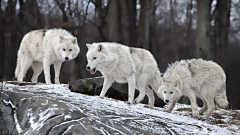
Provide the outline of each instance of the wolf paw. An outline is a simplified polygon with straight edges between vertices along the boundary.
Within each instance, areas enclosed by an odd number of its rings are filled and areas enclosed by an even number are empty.
[[[207,117],[203,115],[199,115],[197,118],[200,120],[205,120]]]
[[[136,98],[134,101],[135,105],[136,104],[140,103],[140,100],[139,102]]]
[[[130,105],[134,103],[132,102],[129,101],[125,102],[125,103]]]
[[[199,115],[198,111],[194,111],[193,113],[192,111],[193,117],[199,117]]]
[[[153,108],[153,106],[151,105],[146,105],[143,107],[148,108]]]
[[[99,98],[104,99],[104,96],[98,96]]]
[[[209,117],[206,115],[204,115],[200,118],[205,119]]]
[[[60,84],[60,82],[55,82],[55,84]]]
[[[162,111],[170,113],[172,111],[169,109],[165,109]]]
[[[47,82],[46,85],[51,85],[52,83],[51,82]]]

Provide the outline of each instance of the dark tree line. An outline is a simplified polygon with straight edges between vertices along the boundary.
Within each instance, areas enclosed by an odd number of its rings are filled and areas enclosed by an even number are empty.
[[[139,0],[82,0],[80,1],[74,0],[0,0],[0,31],[0,80],[11,80],[13,79],[19,45],[23,36],[28,32],[35,29],[54,28],[65,28],[78,38],[78,41],[81,51],[77,59],[63,64],[61,71],[60,81],[66,83],[72,80],[89,77],[93,77],[85,70],[86,62],[86,53],[87,49],[85,44],[94,42],[107,41],[117,42],[134,47],[139,47],[147,49],[151,51],[155,57],[159,65],[161,72],[165,71],[167,64],[182,59],[198,57],[213,60],[220,64],[225,70],[228,78],[228,94],[231,98],[230,103],[238,103],[231,97],[240,96],[239,88],[240,64],[240,60],[238,60],[240,47],[240,36],[239,32],[240,28],[240,15],[240,4],[229,0]],[[27,75],[25,80],[30,81],[32,74],[31,69]],[[40,75],[39,81],[44,82],[43,75]],[[95,77],[100,75],[99,72]]]

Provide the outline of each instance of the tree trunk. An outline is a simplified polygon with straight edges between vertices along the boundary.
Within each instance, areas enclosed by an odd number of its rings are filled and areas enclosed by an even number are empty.
[[[5,66],[3,71],[4,75],[4,76],[9,77],[8,80],[11,77],[13,77],[14,69],[16,64],[15,63],[16,56],[15,49],[16,48],[15,43],[16,42],[15,39],[16,39],[15,30],[16,26],[15,25],[15,13],[16,1],[10,0],[7,3],[7,5],[5,13],[5,18],[4,18],[6,23],[5,28],[4,38],[4,42],[5,48],[4,47],[5,55],[4,57],[8,59],[9,60],[5,60],[4,66]],[[13,65],[15,66],[12,66]]]
[[[170,0],[170,5],[171,11],[170,9],[171,19],[171,29],[174,30],[175,28],[175,23],[174,10],[174,6],[173,6],[176,1],[174,0],[174,3],[173,0]]]
[[[133,45],[129,44],[130,42],[130,38],[131,40],[130,36],[129,23],[130,25],[128,8],[127,4],[129,0],[121,0],[120,2],[119,0],[120,8],[120,16],[121,20],[120,20],[121,36],[121,43],[123,44],[132,46]]]
[[[66,14],[65,9],[65,3],[63,1],[59,2],[59,0],[55,0],[55,1],[59,7],[62,12],[63,16],[63,21],[64,23],[68,22],[67,12]]]
[[[220,58],[221,66],[225,69],[226,69],[226,65],[227,53],[226,48],[227,50],[228,40],[228,33],[230,24],[230,20],[229,19],[230,15],[231,1],[229,0],[228,1],[222,0],[218,0],[216,6],[213,16],[214,22],[215,22],[215,26],[213,27],[214,33],[213,39],[212,39],[215,44],[214,48],[215,52],[215,57],[218,58],[218,57]],[[217,48],[221,48],[220,55],[221,56],[217,56],[216,52]]]
[[[3,44],[4,42],[4,33],[3,33],[5,30],[3,26],[5,26],[4,19],[4,12],[1,8],[0,10],[0,21],[1,25],[0,27],[0,31],[2,31],[0,34],[0,44],[1,42],[0,49],[0,64],[1,62],[0,67],[0,80],[4,78],[2,74],[3,74],[4,66],[5,58],[4,60],[5,52],[5,44]],[[2,0],[0,0],[0,7],[2,7]]]
[[[136,0],[126,0],[127,7],[128,11],[129,27],[130,41],[130,45],[134,47],[137,47],[137,21],[136,16],[137,18],[136,5]]]
[[[188,19],[186,24],[187,28],[186,35],[186,39],[184,43],[184,57],[187,58],[187,56],[189,53],[189,47],[190,37],[192,25],[192,13],[191,13],[193,6],[193,0],[189,0],[191,1],[188,3],[186,16],[187,18]]]
[[[120,26],[119,28],[120,20],[120,15],[119,11],[118,6],[119,5],[118,0],[111,0],[110,3],[108,13],[108,19],[106,20],[110,20],[108,22],[109,26],[108,29],[109,27],[108,32],[109,30],[108,39],[110,41],[119,42],[120,40]]]
[[[150,49],[149,45],[150,41],[149,42],[150,36],[150,26],[151,10],[151,6],[150,8],[151,4],[150,5],[151,1],[147,0],[140,0],[141,9],[140,14],[139,24],[138,27],[138,46],[144,48],[148,50]]]
[[[212,0],[197,0],[197,30],[196,37],[196,46],[197,52],[196,50],[197,56],[198,58],[209,59],[211,59],[212,58],[211,53],[211,49],[210,32],[210,13]]]

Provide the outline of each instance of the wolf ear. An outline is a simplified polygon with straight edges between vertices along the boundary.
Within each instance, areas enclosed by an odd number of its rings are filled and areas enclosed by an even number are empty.
[[[98,46],[98,51],[102,51],[102,45],[100,43]]]
[[[62,43],[62,40],[65,38],[63,36],[59,36],[60,40],[60,43]]]
[[[181,88],[181,86],[182,86],[180,81],[179,80],[175,80],[173,84],[175,88],[176,87]]]
[[[92,45],[93,44],[86,43],[87,48],[89,49]]]
[[[73,44],[76,44],[77,43],[77,39],[78,38],[74,37],[72,39]]]

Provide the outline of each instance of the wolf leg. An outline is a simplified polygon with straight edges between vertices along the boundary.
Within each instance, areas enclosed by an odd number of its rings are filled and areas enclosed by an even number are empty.
[[[215,108],[214,99],[212,98],[211,100],[210,98],[208,102],[207,100],[207,106],[208,106],[206,111],[204,115],[203,114],[202,118],[207,118],[211,115]]]
[[[169,109],[164,110],[165,112],[169,112],[170,113],[173,109],[180,98],[181,97],[177,98],[171,102],[168,108]]]
[[[214,97],[214,93],[207,92],[209,91],[213,91],[213,88],[215,88],[215,87],[205,88],[207,87],[204,88],[206,93],[204,95],[205,100],[204,98],[205,102],[206,100],[207,106],[207,111],[206,109],[204,116],[203,114],[202,118],[206,118],[210,116],[214,110],[215,108]]]
[[[104,98],[107,91],[109,89],[113,82],[114,81],[106,77],[104,77],[104,81],[102,90],[100,96],[102,98]]]
[[[152,108],[154,105],[155,99],[153,91],[146,85],[145,87],[146,93],[146,94],[148,97],[148,106],[146,107]]]
[[[199,110],[199,114],[203,114],[207,109],[207,101],[206,103],[205,99],[202,98],[203,103],[203,107]]]
[[[59,78],[60,74],[60,71],[62,63],[61,61],[58,61],[54,63],[55,77],[55,84],[60,84]]]
[[[29,69],[32,64],[33,60],[32,62],[32,59],[27,56],[21,56],[20,61],[19,65],[20,64],[21,64],[20,69],[20,70],[17,80],[21,82],[22,82],[24,77],[25,77],[26,74],[28,69]]]
[[[43,61],[43,65],[45,78],[45,81],[47,85],[51,84],[50,70],[50,65],[51,65],[49,60],[47,59],[49,58],[45,58]]]
[[[135,93],[135,85],[136,83],[135,78],[135,74],[131,74],[127,79],[128,83],[128,104],[133,104],[134,97]]]
[[[42,63],[38,62],[33,62],[32,66],[34,73],[31,80],[33,84],[34,83],[37,83],[38,77],[41,73],[43,69],[43,67]]]
[[[139,103],[144,99],[145,95],[145,91],[146,87],[145,89],[145,83],[141,83],[143,84],[137,84],[140,85],[139,90],[139,94],[137,98],[135,100],[136,103]]]
[[[193,113],[193,117],[195,117],[199,116],[198,109],[197,110],[198,105],[197,107],[196,97],[193,91],[189,91],[188,94],[189,92],[188,97],[191,103],[192,113]]]

